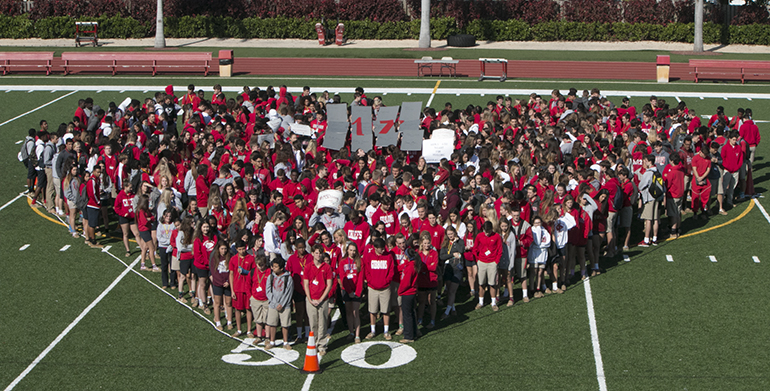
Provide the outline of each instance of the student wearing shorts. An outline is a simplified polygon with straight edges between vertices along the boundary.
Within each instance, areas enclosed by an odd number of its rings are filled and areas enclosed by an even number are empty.
[[[99,222],[101,203],[100,185],[101,167],[99,166],[95,166],[88,181],[85,183],[88,199],[88,203],[85,211],[83,211],[88,223],[84,230],[86,235],[85,243],[92,248],[103,248],[103,245],[97,244],[95,240],[95,230]],[[144,264],[144,254],[142,260],[142,264]]]
[[[361,296],[363,287],[361,270],[362,262],[360,254],[355,243],[350,242],[347,246],[344,256],[339,263],[337,273],[342,300],[345,304],[347,323],[349,331],[348,340],[352,339],[357,343],[361,343],[360,334],[360,316],[359,311],[361,303]]]
[[[255,256],[256,268],[253,269],[251,275],[251,289],[250,306],[256,328],[254,335],[249,330],[248,337],[256,337],[259,341],[263,340],[264,327],[267,321],[267,315],[269,306],[266,291],[267,277],[270,275],[271,271],[267,264],[267,260],[264,254]]]
[[[535,298],[540,298],[544,296],[541,287],[543,284],[543,275],[548,259],[548,252],[551,242],[551,235],[543,225],[542,219],[538,216],[533,218],[532,234],[533,240],[528,255],[528,261],[532,266],[537,275]]]
[[[651,155],[644,156],[643,165],[646,171],[642,176],[639,183],[639,188],[643,203],[641,218],[645,223],[645,233],[644,240],[637,245],[641,247],[647,247],[651,244],[657,246],[657,236],[659,225],[661,201],[653,197],[650,193],[650,187],[653,181],[653,173],[658,171],[655,164],[655,156]]]
[[[185,217],[182,221],[178,229],[176,239],[176,247],[178,254],[179,263],[178,272],[178,300],[183,303],[188,303],[185,297],[184,284],[187,280],[191,296],[194,295],[194,288],[192,284],[191,271],[193,259],[193,236],[194,230],[192,217]]]
[[[232,292],[232,300],[235,311],[237,331],[232,335],[236,337],[244,335],[241,327],[242,319],[242,312],[246,312],[247,322],[247,330],[251,330],[252,314],[249,310],[249,300],[251,288],[251,283],[250,274],[255,266],[254,256],[247,254],[247,244],[240,239],[236,244],[237,254],[231,257],[228,267],[230,271],[229,280]]]
[[[466,235],[464,240],[465,248],[463,255],[464,266],[467,274],[468,283],[470,288],[470,297],[475,300],[477,289],[477,275],[478,271],[477,267],[477,263],[474,250],[475,238],[478,233],[477,230],[477,226],[475,222],[472,222],[466,225]]]
[[[497,300],[497,287],[496,283],[497,277],[497,266],[502,256],[502,240],[499,234],[495,233],[492,222],[488,221],[484,223],[483,231],[476,236],[474,245],[475,255],[478,265],[479,302],[475,309],[482,309],[486,292],[489,289],[491,301],[491,307],[494,311],[498,311]]]
[[[327,331],[329,307],[329,295],[332,288],[333,277],[333,273],[330,265],[323,261],[324,250],[322,245],[317,244],[312,247],[313,262],[306,266],[302,281],[304,290],[306,295],[306,307],[311,330],[317,338],[318,355],[322,356],[326,354],[329,337],[327,337]]]
[[[139,196],[139,200],[137,204],[136,219],[139,232],[141,255],[141,263],[140,270],[157,272],[161,271],[155,263],[155,244],[152,237],[152,229],[155,219],[149,207],[149,197],[144,194]],[[149,253],[151,266],[145,266],[145,261]]]
[[[276,331],[277,327],[282,327],[283,345],[286,350],[292,350],[291,346],[289,342],[289,328],[291,324],[291,306],[294,289],[292,275],[285,270],[285,263],[282,258],[276,257],[271,260],[271,273],[268,275],[265,288],[268,301],[268,306],[267,323],[269,342],[264,343],[267,351],[276,345]]]
[[[232,329],[232,293],[230,288],[229,277],[230,273],[229,268],[229,263],[230,257],[228,244],[226,240],[219,240],[214,251],[212,251],[209,264],[213,294],[214,308],[214,317],[216,324],[216,328],[221,331],[222,329],[220,308],[224,305],[228,331]]]
[[[368,285],[368,305],[370,316],[370,333],[364,338],[369,339],[375,338],[376,332],[376,323],[378,314],[382,314],[384,327],[384,338],[391,341],[392,337],[389,332],[390,318],[389,314],[390,298],[390,283],[396,270],[395,261],[392,253],[385,251],[385,241],[380,238],[376,238],[373,243],[374,250],[364,255],[362,264],[364,278]]]

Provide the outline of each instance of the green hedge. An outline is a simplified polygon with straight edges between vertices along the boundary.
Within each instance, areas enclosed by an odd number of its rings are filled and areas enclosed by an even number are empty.
[[[645,23],[630,24],[624,23],[590,23],[559,21],[545,22],[531,26],[520,20],[474,20],[462,29],[458,28],[453,18],[433,18],[431,22],[431,38],[437,40],[444,40],[450,35],[460,33],[472,34],[480,41],[639,41],[643,40],[693,43],[693,23],[686,24],[672,23],[665,26]],[[251,38],[316,39],[315,26],[316,20],[279,17],[267,19],[254,18],[238,19],[226,17],[185,16],[178,18],[166,18],[164,22],[165,35],[170,38],[202,38],[207,37],[247,39]],[[15,17],[0,15],[0,38],[22,39],[36,37],[45,39],[62,38],[73,38],[75,34],[75,19],[68,17],[54,17],[33,21],[25,15]],[[365,40],[400,39],[418,39],[421,20],[391,22],[376,22],[368,20],[355,21],[345,21],[345,38]],[[704,23],[704,44],[722,43],[770,45],[770,25],[723,26],[711,23]],[[86,20],[99,22],[99,38],[141,38],[150,36],[154,30],[154,20],[143,23],[131,18],[118,16],[111,17],[82,18]]]

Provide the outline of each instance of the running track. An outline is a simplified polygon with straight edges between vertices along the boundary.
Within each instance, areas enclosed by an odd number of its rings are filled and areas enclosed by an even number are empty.
[[[417,67],[413,59],[334,58],[235,58],[233,69],[234,75],[280,75],[329,76],[373,76],[408,77],[417,75]],[[509,59],[508,70],[508,78],[590,80],[656,80],[656,65],[653,57],[650,62],[605,62],[583,61],[518,61]],[[480,73],[479,60],[459,60],[457,67],[458,79],[477,79]],[[688,63],[672,63],[670,74],[672,79],[692,80]],[[501,71],[500,64],[487,64],[487,75],[499,75]],[[61,74],[63,62],[57,56],[52,63],[54,74]],[[211,69],[212,74],[218,73],[218,61],[214,58]],[[123,70],[121,74],[146,74],[146,72],[134,70]],[[78,71],[72,73],[100,73],[95,71]],[[438,72],[438,66],[434,66],[434,71]]]

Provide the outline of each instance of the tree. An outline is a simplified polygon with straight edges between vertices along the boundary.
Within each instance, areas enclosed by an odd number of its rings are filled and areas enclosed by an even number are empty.
[[[419,48],[431,48],[430,27],[430,0],[421,0],[421,19],[420,32],[418,44]]]
[[[703,52],[703,28],[704,4],[703,0],[695,0],[694,27],[694,52]]]
[[[163,0],[157,0],[156,32],[154,48],[165,48],[166,46],[164,33],[163,18]]]

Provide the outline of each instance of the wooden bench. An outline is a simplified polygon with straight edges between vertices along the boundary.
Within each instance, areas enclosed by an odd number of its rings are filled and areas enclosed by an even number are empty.
[[[45,68],[47,76],[51,73],[52,63],[54,52],[0,52],[0,67],[2,67],[3,75],[5,75],[9,72],[11,68]]]
[[[210,52],[179,52],[175,53],[159,52],[64,52],[61,57],[63,61],[64,75],[68,74],[72,68],[102,69],[111,70],[113,75],[117,74],[118,70],[130,68],[151,69],[154,77],[160,69],[202,69],[207,77],[209,73],[212,56]]]
[[[440,65],[440,71],[439,75],[442,76],[445,68],[448,72],[449,76],[456,77],[456,67],[460,60],[455,60],[451,57],[444,57],[441,59],[434,59],[431,57],[423,57],[418,60],[414,60],[414,63],[417,64],[417,70],[418,76],[424,76],[427,74],[424,70],[430,70],[430,74],[433,75],[433,65]]]
[[[704,75],[713,76],[722,76],[720,77],[712,77],[716,79],[740,78],[742,84],[745,83],[745,75],[758,76],[770,76],[770,61],[755,61],[733,60],[713,60],[691,59],[688,65],[695,70],[691,72],[694,76],[694,82],[698,82]]]

